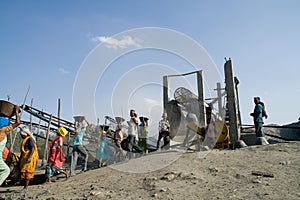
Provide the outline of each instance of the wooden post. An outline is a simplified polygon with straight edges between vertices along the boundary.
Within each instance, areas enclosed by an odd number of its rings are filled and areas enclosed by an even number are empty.
[[[30,129],[32,132],[32,114],[30,114]],[[33,106],[33,97],[31,100],[31,109]]]
[[[222,104],[222,94],[221,89],[222,91],[221,87],[221,83],[219,81],[217,84],[217,96],[218,106],[219,114],[222,118],[223,120],[224,118],[224,112]]]
[[[239,81],[237,77],[234,77],[235,86],[236,94],[237,104],[238,120],[239,125],[240,129],[240,132],[242,132],[242,126],[241,115],[239,102],[239,98],[238,87]]]
[[[205,128],[207,126],[206,119],[205,103],[204,94],[204,83],[202,74],[202,70],[201,70],[197,72],[197,79],[198,93],[199,111],[199,125],[201,128]]]
[[[168,76],[163,76],[163,99],[164,113],[167,109],[167,105],[170,99],[169,81]]]
[[[58,125],[60,128],[60,113],[61,101],[59,97],[58,102]]]
[[[70,146],[71,138],[71,134],[70,131],[68,135],[67,148],[67,160],[69,158],[70,152]]]
[[[28,95],[30,90],[30,85],[28,88],[25,96],[24,99],[22,110],[24,109],[27,98]],[[13,140],[11,144],[10,151],[11,152],[13,152],[14,143],[16,138],[17,134],[15,134]],[[23,112],[21,110],[20,117],[20,121],[21,119],[21,117]]]
[[[52,113],[50,116],[50,121],[49,119],[47,130],[45,144],[44,148],[44,152],[42,162],[42,166],[44,166],[44,162],[47,157],[48,145],[49,136],[50,132],[50,127],[52,119]]]
[[[198,71],[197,72],[197,81],[198,93],[199,111],[199,127],[203,129],[203,128],[205,129],[207,125],[206,118],[206,109],[205,105],[204,90],[204,82],[203,77],[202,70]],[[199,135],[197,133],[196,136],[196,145],[195,147],[198,152],[200,150],[200,146],[201,140]]]
[[[42,120],[40,119],[42,118],[40,118],[38,126],[38,129],[36,138],[36,142],[37,142],[38,136],[40,133],[40,125]],[[43,113],[43,110],[42,111]]]
[[[11,146],[12,146],[12,142],[13,138],[12,135],[12,131],[9,131],[10,145]],[[11,96],[12,95],[7,95],[8,102],[10,102]]]
[[[228,108],[229,116],[229,127],[231,144],[232,148],[235,148],[237,142],[239,142],[240,138],[240,131],[238,121],[237,112],[236,93],[234,78],[234,74],[231,60],[229,60],[224,64],[225,78],[226,87],[227,95]]]

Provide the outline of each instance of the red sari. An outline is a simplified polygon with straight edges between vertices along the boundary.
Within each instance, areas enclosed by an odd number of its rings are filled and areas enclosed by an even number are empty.
[[[49,153],[48,163],[55,167],[63,168],[62,167],[65,161],[65,157],[63,152],[62,151],[62,146],[60,147],[54,147],[55,142],[61,138],[62,140],[62,144],[64,144],[64,137],[63,137],[59,135],[50,143],[49,148],[50,152]],[[62,155],[62,162],[60,159],[60,152]]]

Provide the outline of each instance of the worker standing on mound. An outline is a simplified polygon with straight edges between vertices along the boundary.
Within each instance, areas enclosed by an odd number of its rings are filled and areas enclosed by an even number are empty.
[[[254,97],[254,101],[255,105],[254,112],[249,115],[252,116],[254,121],[256,137],[264,137],[263,128],[263,107],[260,102],[260,98],[258,97]]]
[[[255,128],[256,140],[256,144],[258,145],[262,145],[269,144],[267,140],[266,141],[265,136],[263,132],[263,117],[267,118],[268,116],[266,113],[264,103],[263,104],[260,100],[260,97],[254,97],[254,101],[255,105],[254,112],[249,114],[253,117]]]

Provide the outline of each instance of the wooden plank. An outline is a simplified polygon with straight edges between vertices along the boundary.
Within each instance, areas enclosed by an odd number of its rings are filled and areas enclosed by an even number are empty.
[[[251,171],[252,175],[260,176],[274,178],[274,174],[265,172],[257,171],[252,171],[252,173]]]

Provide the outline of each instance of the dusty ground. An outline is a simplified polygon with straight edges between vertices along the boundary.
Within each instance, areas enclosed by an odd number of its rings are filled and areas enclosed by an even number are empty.
[[[29,190],[26,194],[16,193],[23,188],[21,186],[5,187],[0,188],[1,195],[5,195],[6,199],[101,199],[179,199],[177,200],[188,199],[300,199],[300,142],[291,142],[289,143],[281,143],[263,146],[252,146],[241,149],[233,150],[214,150],[205,155],[196,152],[179,154],[175,152],[161,152],[154,154],[145,156],[114,166],[115,169],[108,167],[83,172],[64,181],[61,180],[54,183],[48,184],[30,185]],[[274,177],[268,177],[253,175],[252,171],[258,171],[270,175]],[[127,171],[138,171],[141,173],[132,173]],[[157,171],[151,171],[151,168],[157,168]],[[166,167],[160,169],[161,165]],[[173,160],[172,164],[168,164]]]

